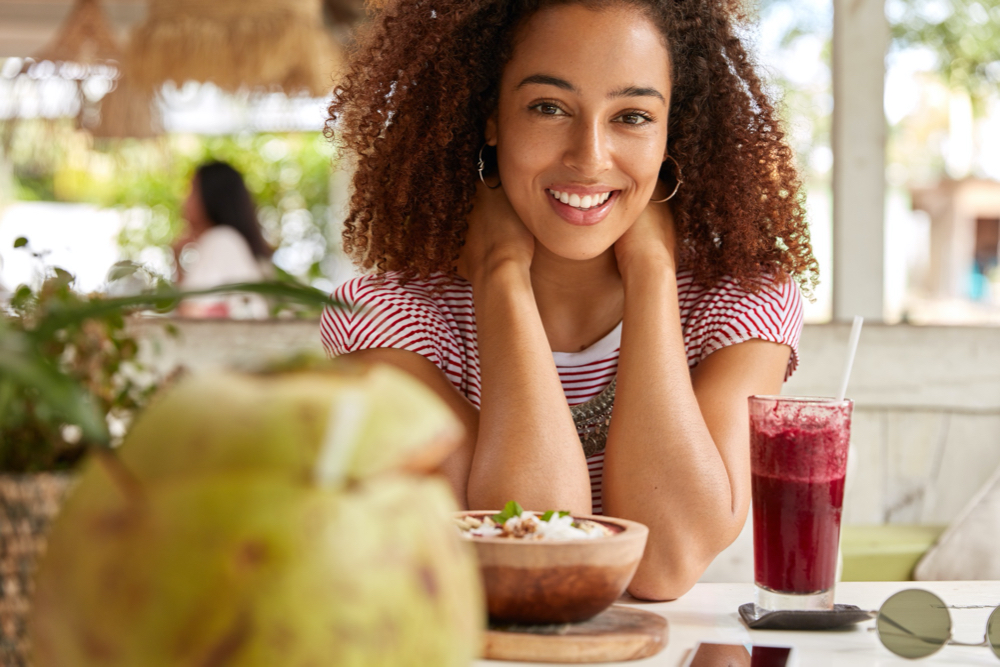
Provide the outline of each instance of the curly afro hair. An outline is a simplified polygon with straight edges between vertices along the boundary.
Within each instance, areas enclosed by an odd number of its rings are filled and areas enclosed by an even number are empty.
[[[677,233],[679,263],[707,286],[727,275],[749,290],[758,291],[765,276],[795,279],[808,295],[818,280],[818,267],[811,250],[800,181],[776,113],[737,30],[746,19],[737,0],[384,0],[370,5],[370,21],[360,30],[330,107],[326,131],[340,146],[355,168],[350,206],[343,235],[345,252],[362,268],[374,272],[401,271],[405,279],[452,271],[462,246],[476,188],[478,152],[483,145],[486,120],[496,110],[501,73],[510,56],[518,28],[531,14],[547,6],[578,3],[602,8],[617,4],[639,8],[663,31],[670,54],[673,82],[668,131],[668,151],[681,167],[683,183],[672,202]],[[669,159],[661,176],[670,183],[676,175]]]

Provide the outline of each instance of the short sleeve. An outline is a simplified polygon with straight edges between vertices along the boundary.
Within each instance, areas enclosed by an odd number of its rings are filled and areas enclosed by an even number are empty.
[[[803,324],[803,303],[801,293],[796,283],[791,279],[780,282],[767,280],[759,292],[752,293],[739,287],[730,280],[724,280],[711,289],[701,291],[693,300],[685,326],[689,365],[693,367],[718,350],[753,338],[786,345],[792,349],[785,375],[786,381],[798,366],[798,346]]]
[[[408,350],[423,356],[440,368],[445,369],[449,366],[456,346],[455,336],[440,308],[426,291],[401,285],[390,277],[364,276],[348,281],[334,291],[332,297],[343,305],[338,307],[328,306],[321,317],[321,334],[322,342],[328,356],[334,357],[364,349],[389,348]]]

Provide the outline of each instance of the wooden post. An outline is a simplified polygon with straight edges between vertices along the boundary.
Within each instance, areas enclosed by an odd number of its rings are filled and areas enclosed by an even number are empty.
[[[833,317],[835,321],[850,321],[854,315],[861,315],[871,321],[881,321],[883,317],[884,270],[885,158],[886,124],[883,107],[885,65],[884,61],[889,42],[889,27],[884,11],[884,0],[834,0],[833,61],[834,106],[832,140],[834,158],[833,179]]]

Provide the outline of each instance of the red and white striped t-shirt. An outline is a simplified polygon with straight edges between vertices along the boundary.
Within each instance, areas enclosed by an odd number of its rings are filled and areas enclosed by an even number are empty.
[[[330,357],[369,348],[398,348],[418,353],[434,363],[478,409],[481,399],[481,381],[472,285],[456,275],[438,274],[427,280],[413,280],[401,286],[395,273],[381,276],[362,276],[345,283],[334,292],[334,298],[357,308],[325,310],[321,320],[321,338]],[[677,276],[680,311],[688,364],[692,368],[720,348],[755,338],[791,346],[792,352],[786,373],[786,380],[797,366],[797,346],[802,327],[802,296],[793,281],[770,285],[757,294],[748,293],[727,279],[707,290],[694,282],[690,271],[680,271]],[[582,403],[599,394],[616,375],[621,335],[621,323],[612,332],[582,352],[552,352],[569,406]],[[602,480],[604,452],[588,458],[594,514],[602,512]]]

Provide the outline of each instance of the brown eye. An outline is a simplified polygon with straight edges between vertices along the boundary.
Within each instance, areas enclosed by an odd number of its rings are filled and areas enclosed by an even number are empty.
[[[562,109],[554,103],[541,102],[528,107],[544,115],[558,115],[562,113]]]
[[[632,125],[640,125],[651,122],[651,118],[643,114],[637,113],[629,113],[621,115],[620,118],[622,123]]]

